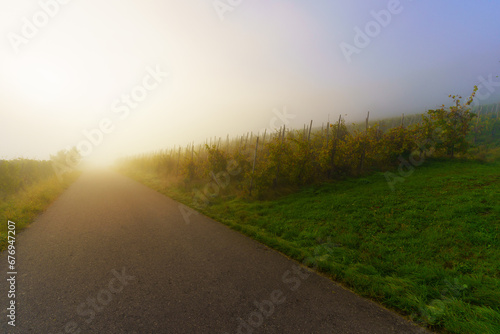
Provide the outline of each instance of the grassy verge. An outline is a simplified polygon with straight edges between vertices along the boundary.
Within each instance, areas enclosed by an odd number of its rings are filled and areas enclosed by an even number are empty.
[[[500,161],[484,163],[467,161],[428,161],[403,182],[396,185],[395,191],[390,190],[383,175],[379,173],[360,179],[352,179],[310,187],[273,201],[259,201],[219,197],[212,200],[212,204],[203,208],[202,212],[300,261],[309,261],[323,272],[362,295],[377,301],[437,331],[455,333],[500,333]],[[134,178],[155,189],[187,204],[191,204],[192,195],[183,189],[166,187],[165,182],[152,175],[134,174]]]
[[[8,220],[12,221],[16,223],[16,231],[18,232],[30,224],[37,215],[45,210],[71,183],[75,181],[79,174],[77,173],[65,174],[61,183],[56,176],[51,177],[33,184],[1,201],[0,202],[0,251],[6,249],[7,243],[7,224]]]

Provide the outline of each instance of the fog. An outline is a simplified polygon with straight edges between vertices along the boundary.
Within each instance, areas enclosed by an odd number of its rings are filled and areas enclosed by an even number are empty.
[[[197,1],[67,0],[15,1],[0,0],[0,121],[0,159],[26,158],[47,159],[61,149],[78,146],[89,163],[109,163],[118,157],[206,141],[210,137],[234,136],[282,126],[301,128],[312,120],[316,126],[345,114],[346,122],[355,122],[365,117],[367,110],[373,118],[421,112],[450,102],[449,94],[470,95],[474,85],[479,85],[477,103],[483,104],[500,101],[500,19],[500,3],[491,1],[347,1],[256,0],[252,1]]]

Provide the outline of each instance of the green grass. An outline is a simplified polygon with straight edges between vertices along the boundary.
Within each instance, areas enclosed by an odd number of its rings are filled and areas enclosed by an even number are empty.
[[[403,182],[395,185],[395,191],[391,191],[382,172],[366,177],[307,187],[296,193],[271,201],[259,201],[236,198],[216,197],[209,206],[202,208],[202,212],[306,264],[313,266],[362,295],[377,301],[434,330],[453,333],[500,333],[500,160],[486,163],[467,161],[428,161]],[[135,175],[136,179],[190,206],[192,195],[181,189],[170,188],[154,176]]]
[[[75,181],[79,174],[75,172],[66,174],[63,178],[62,182],[55,176],[43,180],[30,185],[14,194],[7,197],[0,201],[0,251],[6,249],[7,243],[7,226],[9,220],[15,222],[16,232],[20,231],[29,225],[37,215],[44,211],[73,181]]]

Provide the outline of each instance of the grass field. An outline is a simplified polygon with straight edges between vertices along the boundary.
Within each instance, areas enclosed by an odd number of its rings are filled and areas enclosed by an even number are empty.
[[[375,300],[436,331],[455,333],[500,333],[500,160],[486,163],[470,161],[445,161],[433,160],[424,164],[391,191],[383,174],[379,173],[366,177],[307,187],[300,191],[272,201],[258,201],[221,195],[212,199],[211,205],[201,208],[202,212],[306,264],[315,267],[360,294]],[[184,190],[171,188],[155,176],[135,174],[135,178],[149,186],[179,200],[187,205],[192,205],[192,195]]]
[[[37,215],[42,212],[78,177],[79,173],[75,172],[64,175],[62,183],[55,175],[53,176],[31,184],[16,192],[0,200],[0,251],[6,249],[7,243],[7,228],[9,220],[15,222],[16,231],[20,231],[30,224]]]

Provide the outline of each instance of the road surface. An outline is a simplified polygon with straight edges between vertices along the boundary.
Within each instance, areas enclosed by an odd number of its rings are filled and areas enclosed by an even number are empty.
[[[427,332],[392,312],[354,294],[322,276],[305,269],[285,256],[202,215],[192,215],[188,225],[183,218],[178,203],[132,180],[112,172],[91,172],[84,174],[29,227],[16,237],[16,310],[15,327],[7,325],[9,283],[4,279],[0,285],[1,317],[0,332],[5,333],[236,333],[357,333],[382,334],[399,333],[410,334]],[[0,254],[0,268],[3,277],[8,273],[7,252]]]

